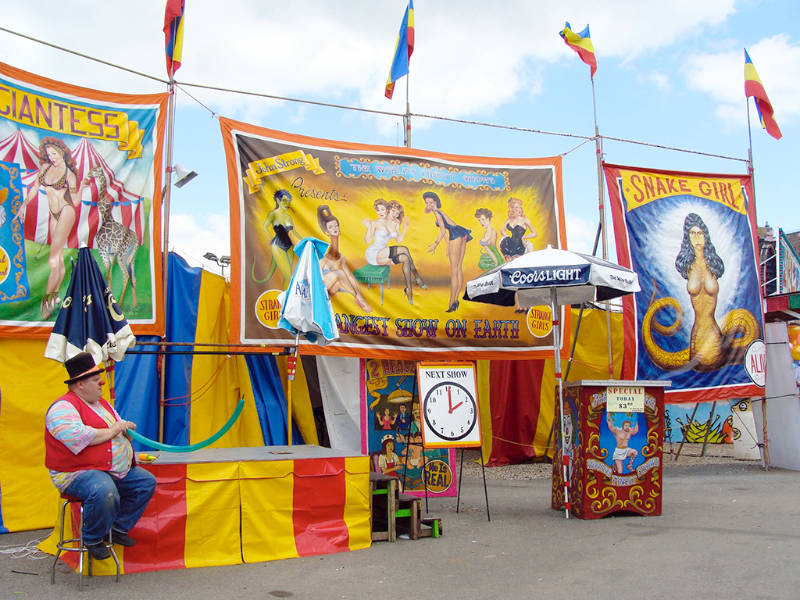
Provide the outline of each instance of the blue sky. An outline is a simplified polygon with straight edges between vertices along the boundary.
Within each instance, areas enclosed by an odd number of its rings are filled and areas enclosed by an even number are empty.
[[[800,154],[800,36],[796,35],[800,4],[793,0],[725,0],[642,2],[638,0],[506,2],[495,4],[474,0],[415,0],[416,46],[411,61],[410,106],[415,113],[589,136],[593,134],[592,101],[588,69],[557,35],[567,19],[577,31],[589,23],[598,61],[596,84],[598,124],[602,135],[746,159],[748,148],[746,106],[743,91],[743,47],[747,48],[771,99],[784,138],[776,141],[760,128],[751,109],[758,222],[800,231],[794,176]],[[393,101],[384,99],[383,90],[406,0],[300,0],[289,3],[187,0],[183,66],[176,75],[180,81],[394,112],[405,109],[405,81],[398,83]],[[179,91],[173,161],[198,172],[200,177],[172,194],[169,244],[193,264],[203,264],[203,252],[229,252],[228,195],[222,139],[213,113],[283,131],[325,138],[385,145],[403,145],[400,119],[186,87],[201,104]],[[165,79],[162,26],[164,2],[68,0],[5,7],[2,27]],[[567,153],[581,142],[577,139],[415,118],[412,123],[412,146],[422,149],[469,155],[535,157]],[[0,31],[1,61],[64,82],[111,91],[146,93],[165,90],[164,84],[96,64]],[[590,251],[597,223],[598,190],[594,146],[590,141],[564,157],[564,195],[569,247]],[[606,140],[605,159],[610,163],[678,170],[729,173],[746,173],[746,163]]]

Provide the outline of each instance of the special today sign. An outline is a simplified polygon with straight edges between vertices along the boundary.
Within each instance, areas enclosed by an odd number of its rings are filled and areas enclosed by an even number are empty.
[[[639,413],[644,412],[644,402],[645,394],[643,386],[609,386],[606,392],[606,408],[607,412],[616,412]]]

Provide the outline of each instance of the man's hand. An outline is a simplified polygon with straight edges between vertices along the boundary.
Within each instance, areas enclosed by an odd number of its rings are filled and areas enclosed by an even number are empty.
[[[114,435],[119,435],[117,434],[123,433],[130,429],[135,431],[136,427],[136,424],[130,421],[124,420],[119,420],[112,425],[112,429],[116,429]]]
[[[129,430],[136,430],[136,423],[122,419],[114,422],[109,428],[95,430],[95,437],[89,445],[97,445],[108,441],[121,434],[125,434]]]

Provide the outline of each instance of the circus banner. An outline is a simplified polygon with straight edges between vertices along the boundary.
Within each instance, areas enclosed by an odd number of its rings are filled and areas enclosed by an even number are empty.
[[[29,294],[14,301],[0,302],[0,335],[20,334],[38,336],[48,336],[63,301],[69,276],[79,248],[88,245],[102,270],[114,296],[136,333],[160,333],[160,270],[160,175],[167,94],[131,95],[103,92],[50,80],[0,63],[0,161],[16,165],[21,175],[21,198],[14,208],[4,207],[13,229],[18,230],[25,258],[21,266],[29,285]],[[2,252],[12,251],[3,245]]]
[[[763,395],[765,352],[763,340],[763,317],[757,265],[757,238],[751,178],[746,175],[725,175],[660,171],[612,165],[603,166],[610,195],[619,263],[637,271],[642,291],[623,300],[626,343],[625,364],[635,364],[635,379],[672,381],[666,397],[671,402],[723,399]]]
[[[318,237],[331,245],[320,263],[341,338],[323,348],[302,346],[300,351],[368,357],[414,359],[481,357],[521,358],[553,353],[549,309],[535,307],[527,311],[463,301],[465,282],[509,259],[537,249],[565,246],[560,158],[520,159],[455,156],[404,148],[373,146],[297,136],[220,118],[228,165],[231,217],[232,279],[232,340],[242,343],[280,346],[294,343],[294,338],[278,327],[278,294],[287,287],[297,260],[293,247],[303,237]]]
[[[455,474],[455,448],[424,448],[417,376],[417,363],[412,361],[378,360],[370,359],[361,361],[364,401],[362,405],[362,440],[372,461],[371,469],[375,472],[398,478],[404,492],[419,496],[426,495],[433,497],[456,496],[459,483]]]
[[[778,238],[777,242],[778,248],[778,293],[795,293],[800,291],[800,258],[782,229],[778,229]]]

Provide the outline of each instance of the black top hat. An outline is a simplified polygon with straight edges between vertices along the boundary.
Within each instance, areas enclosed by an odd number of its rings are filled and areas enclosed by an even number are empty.
[[[69,384],[73,383],[104,371],[104,369],[96,366],[94,359],[90,353],[86,352],[81,352],[66,360],[64,364],[67,370],[69,377],[64,383]]]

